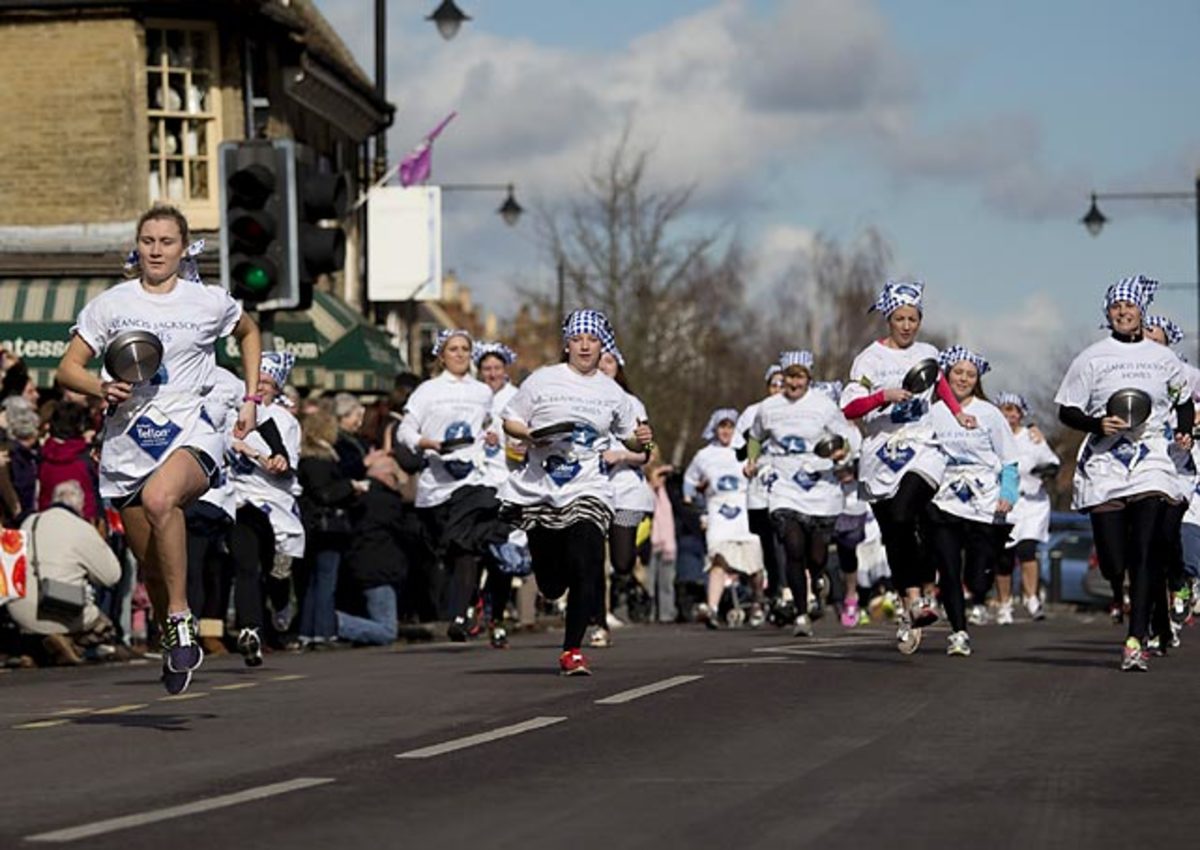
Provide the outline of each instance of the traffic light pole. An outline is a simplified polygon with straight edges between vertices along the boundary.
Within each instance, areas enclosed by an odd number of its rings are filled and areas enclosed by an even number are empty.
[[[263,352],[275,351],[274,337],[275,311],[264,311],[258,314],[258,322]]]

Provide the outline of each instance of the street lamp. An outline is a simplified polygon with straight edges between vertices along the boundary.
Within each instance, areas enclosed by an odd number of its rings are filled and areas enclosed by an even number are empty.
[[[1196,286],[1197,290],[1197,346],[1200,353],[1200,175],[1196,176],[1194,191],[1156,191],[1134,192],[1090,193],[1091,203],[1087,213],[1079,220],[1093,237],[1098,236],[1109,220],[1100,210],[1097,203],[1098,199],[1113,200],[1149,200],[1153,201],[1168,200],[1187,200],[1194,201],[1194,207],[1196,226],[1197,270]]]
[[[506,199],[496,211],[508,226],[516,226],[525,209],[515,200],[514,184],[444,184],[440,186],[443,192],[452,191],[507,191]]]
[[[443,0],[436,10],[425,18],[435,24],[440,35],[447,41],[453,39],[457,34],[463,22],[471,20],[470,16],[461,11],[453,0]]]

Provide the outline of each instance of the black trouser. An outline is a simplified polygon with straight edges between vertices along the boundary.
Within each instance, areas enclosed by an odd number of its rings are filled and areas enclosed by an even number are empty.
[[[778,554],[778,542],[768,509],[748,509],[749,530],[760,539],[764,568],[766,574],[768,595],[772,600],[780,597],[784,583],[783,566]]]
[[[991,587],[1002,552],[1002,538],[1010,527],[965,519],[945,512],[931,505],[928,527],[930,550],[940,576],[941,600],[953,631],[966,631],[964,580],[975,604],[982,604]]]
[[[809,579],[818,577],[824,569],[827,561],[829,543],[833,528],[834,518],[802,516],[790,511],[779,511],[771,514],[772,522],[786,554],[786,578],[798,611],[802,613],[807,612]]]
[[[189,607],[197,618],[207,617],[224,621],[224,610],[220,606],[220,582],[226,573],[227,549],[227,530],[230,524],[228,517],[217,507],[205,502],[196,502],[185,511],[187,562],[187,595]]]
[[[910,472],[903,475],[896,493],[890,498],[872,503],[872,508],[880,527],[894,588],[902,594],[910,588],[916,588],[934,581],[936,571],[924,550],[922,532],[926,519],[926,509],[937,490],[917,473]]]
[[[511,575],[500,570],[494,558],[488,565],[484,591],[490,610],[490,618],[492,622],[498,624],[503,622],[505,612],[511,595],[513,579]]]
[[[449,571],[447,586],[447,603],[448,615],[451,620],[466,616],[479,585],[479,558],[476,554],[464,551],[456,546],[452,546],[444,559]]]
[[[563,640],[563,650],[579,649],[590,618],[602,602],[596,598],[597,584],[602,588],[605,556],[605,534],[594,522],[580,521],[561,529],[549,529],[536,526],[528,530],[530,552],[535,576],[540,591],[549,600],[557,599],[568,592],[565,632]]]
[[[609,545],[609,559],[613,569],[611,588],[611,597],[605,609],[604,579],[603,570],[599,579],[598,592],[599,609],[594,616],[594,622],[600,625],[605,625],[607,611],[618,606],[620,600],[623,596],[628,599],[631,587],[636,580],[633,573],[637,557],[636,536],[638,527],[612,524],[609,529],[608,541]]]
[[[275,552],[275,542],[274,531],[266,514],[260,509],[251,505],[243,505],[237,509],[236,521],[229,536],[234,573],[234,594],[238,628],[261,628],[263,621],[263,609],[262,592],[264,571],[269,573],[273,565]],[[223,584],[225,591],[223,595],[227,601],[229,581],[225,580]]]
[[[1161,592],[1165,599],[1165,571],[1156,558],[1151,557],[1156,538],[1162,531],[1165,500],[1159,496],[1149,496],[1128,503],[1116,510],[1091,510],[1090,516],[1100,569],[1116,590],[1115,601],[1120,604],[1124,575],[1129,574],[1131,606],[1128,635],[1143,642],[1148,634],[1152,599]]]

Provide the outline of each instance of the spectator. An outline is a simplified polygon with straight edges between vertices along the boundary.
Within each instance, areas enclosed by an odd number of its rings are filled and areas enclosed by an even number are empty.
[[[334,399],[334,410],[337,421],[337,434],[334,446],[338,456],[338,463],[343,475],[352,480],[361,480],[365,478],[368,447],[360,436],[365,416],[365,408],[357,398],[348,393],[338,393]]]
[[[7,415],[9,442],[9,466],[12,484],[19,501],[19,511],[16,517],[16,523],[23,522],[24,518],[36,510],[39,457],[40,453],[38,442],[40,420],[36,411],[25,398],[17,396],[5,399],[4,408]]]
[[[21,526],[26,535],[30,566],[26,597],[9,602],[8,612],[25,633],[43,636],[43,645],[49,655],[59,663],[79,664],[81,660],[77,645],[94,645],[112,640],[114,634],[112,624],[93,603],[89,582],[111,587],[120,579],[121,569],[116,557],[96,529],[81,516],[85,502],[84,489],[75,481],[62,481],[52,492],[51,506],[46,510],[28,517]],[[48,618],[39,609],[39,579],[48,579],[87,589],[86,604],[80,614],[66,621]]]
[[[675,566],[677,554],[676,530],[673,510],[666,486],[666,479],[673,471],[673,466],[658,463],[650,468],[647,477],[655,497],[651,535],[651,553],[647,575],[647,583],[655,619],[659,623],[675,622],[677,614],[675,599]]]
[[[84,437],[87,415],[87,409],[77,404],[59,402],[50,415],[49,434],[41,449],[41,463],[38,471],[39,493],[37,510],[45,511],[52,502],[51,496],[57,484],[70,480],[79,482],[84,494],[84,507],[81,515],[91,523],[97,519],[97,482],[95,468],[90,456],[90,445]]]
[[[24,399],[32,408],[36,409],[39,399],[38,389],[34,380],[27,367],[24,363],[18,362],[6,371],[0,384],[0,402],[12,397],[19,397]]]
[[[408,564],[405,548],[407,541],[404,514],[412,508],[405,505],[400,491],[403,474],[394,460],[389,457],[378,457],[368,469],[369,488],[352,509],[353,534],[342,568],[354,599],[365,605],[366,618],[341,611],[337,612],[338,637],[355,643],[381,645],[393,642],[397,635],[398,588],[405,580]]]

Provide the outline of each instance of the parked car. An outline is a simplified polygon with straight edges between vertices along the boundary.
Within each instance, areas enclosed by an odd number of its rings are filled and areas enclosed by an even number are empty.
[[[1051,552],[1061,552],[1061,588],[1059,601],[1094,607],[1108,607],[1112,598],[1111,588],[1099,569],[1089,520],[1084,514],[1056,512],[1051,515],[1051,528],[1049,542],[1039,548],[1040,572],[1043,587],[1049,592],[1051,585]]]

